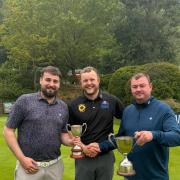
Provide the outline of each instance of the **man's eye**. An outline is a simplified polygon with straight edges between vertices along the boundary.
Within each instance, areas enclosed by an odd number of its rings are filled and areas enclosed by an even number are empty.
[[[140,88],[142,88],[146,87],[146,84],[142,84],[138,86],[140,86]]]
[[[56,80],[52,81],[57,84],[59,82]]]
[[[44,79],[48,82],[50,82],[52,80],[50,79]]]

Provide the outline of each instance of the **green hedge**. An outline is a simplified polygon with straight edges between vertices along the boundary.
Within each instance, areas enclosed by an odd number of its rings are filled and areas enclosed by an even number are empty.
[[[101,75],[100,79],[101,77],[101,80],[100,85],[101,89],[105,90],[109,90],[108,89],[109,82],[112,76],[112,74],[107,74],[105,75]]]
[[[132,100],[132,95],[131,97],[129,82],[128,82],[132,75],[136,74],[134,73],[144,72],[149,74],[152,82],[153,84],[153,90],[152,95],[158,98],[159,99],[167,99],[167,98],[171,99],[175,99],[180,102],[180,71],[178,67],[178,66],[168,63],[150,63],[145,65],[137,66],[129,66],[123,67],[119,69],[113,74],[108,86],[108,91],[113,94],[120,98],[123,102],[125,104],[129,104]]]

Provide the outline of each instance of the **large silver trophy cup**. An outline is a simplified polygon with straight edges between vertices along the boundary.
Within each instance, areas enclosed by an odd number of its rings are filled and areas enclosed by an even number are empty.
[[[70,134],[74,136],[75,137],[81,137],[84,132],[85,132],[87,128],[87,124],[85,123],[82,124],[84,125],[73,125],[67,124],[66,128],[69,133]],[[71,150],[72,152],[70,156],[72,158],[78,159],[79,158],[83,158],[84,156],[84,155],[83,151],[81,147],[77,145],[75,145]]]
[[[131,161],[128,160],[127,156],[130,151],[131,151],[134,146],[133,145],[133,137],[127,136],[115,137],[114,134],[110,134],[109,137],[109,141],[114,144],[112,141],[112,135],[114,139],[115,139],[118,151],[124,156],[124,159],[119,163],[119,167],[117,173],[118,175],[123,176],[130,176],[135,175],[135,170],[133,169],[133,165]]]

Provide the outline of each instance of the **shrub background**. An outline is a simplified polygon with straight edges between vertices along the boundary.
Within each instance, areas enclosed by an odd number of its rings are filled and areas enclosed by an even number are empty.
[[[149,74],[153,85],[153,90],[152,95],[161,100],[171,99],[172,100],[167,100],[167,104],[168,102],[172,103],[169,105],[173,105],[175,104],[171,102],[174,101],[180,102],[180,71],[178,67],[178,66],[168,63],[149,63],[144,65],[138,66],[128,66],[120,68],[113,74],[109,81],[108,88],[108,92],[109,92],[115,95],[120,98],[125,105],[130,104],[132,100],[132,97],[130,91],[129,79],[136,73],[142,72],[147,73]],[[179,106],[176,105],[176,109],[180,112]],[[174,109],[174,105],[172,108]]]

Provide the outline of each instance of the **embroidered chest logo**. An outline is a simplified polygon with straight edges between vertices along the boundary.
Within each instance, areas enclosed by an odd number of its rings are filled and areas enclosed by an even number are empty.
[[[86,108],[85,104],[79,104],[78,107],[79,112],[83,112],[87,109]]]
[[[149,117],[149,119],[151,122],[153,118],[151,117]]]
[[[109,109],[109,102],[108,102],[104,100],[101,104],[101,109]]]

